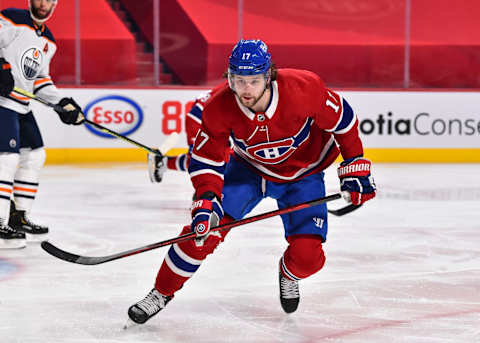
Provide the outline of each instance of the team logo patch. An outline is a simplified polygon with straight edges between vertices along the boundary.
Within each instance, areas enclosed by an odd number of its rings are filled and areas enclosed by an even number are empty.
[[[25,78],[29,80],[35,79],[39,72],[41,68],[43,60],[43,52],[36,48],[30,48],[24,52],[21,58],[21,66],[22,72]]]
[[[201,223],[202,224],[197,225],[196,227],[196,231],[198,234],[202,234],[205,233],[206,229],[206,226],[205,225]]]
[[[287,159],[297,148],[293,147],[294,139],[292,138],[288,138],[286,139],[274,142],[269,142],[256,145],[247,148],[246,151],[251,157],[263,163],[270,164],[276,164],[281,162]]]
[[[117,132],[124,136],[131,134],[137,130],[141,126],[143,119],[143,112],[140,106],[133,100],[124,96],[118,95],[109,95],[98,98],[87,104],[84,111],[86,118],[113,131]],[[97,135],[106,138],[116,138],[111,135],[103,132],[91,125],[85,124],[88,130]]]
[[[17,145],[17,143],[15,139],[11,139],[9,142],[9,144],[11,148],[15,148]]]

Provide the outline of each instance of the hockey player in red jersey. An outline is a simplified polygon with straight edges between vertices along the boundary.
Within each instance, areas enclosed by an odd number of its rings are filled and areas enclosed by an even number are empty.
[[[52,34],[45,23],[52,16],[58,0],[28,0],[28,10],[11,8],[2,10],[0,14],[0,248],[18,248],[26,246],[26,237],[33,240],[45,240],[48,233],[48,228],[34,223],[27,218],[38,188],[39,175],[45,159],[45,152],[41,135],[37,124],[29,105],[29,99],[13,92],[14,85],[39,96],[51,102],[59,105],[65,110],[58,113],[63,123],[70,124],[81,124],[83,120],[80,108],[72,98],[62,98],[49,75],[49,64],[56,51],[57,47]],[[16,201],[10,204],[12,197]]]
[[[277,70],[272,63],[266,44],[259,40],[241,40],[235,46],[229,59],[228,70],[228,84],[219,90],[205,105],[202,116],[202,124],[192,149],[189,171],[198,201],[193,201],[191,225],[185,226],[182,233],[195,232],[197,239],[173,245],[169,250],[157,275],[154,287],[146,297],[130,307],[128,313],[131,320],[137,323],[143,323],[164,308],[182,286],[198,269],[203,261],[225,238],[229,231],[209,232],[211,227],[243,218],[266,196],[276,199],[279,209],[325,196],[324,171],[341,154],[344,160],[338,170],[342,191],[349,191],[353,204],[360,204],[376,196],[376,188],[370,173],[371,162],[363,157],[363,149],[358,130],[358,120],[348,102],[337,93],[327,88],[317,75],[306,70],[284,69]],[[281,306],[286,313],[295,312],[299,303],[299,281],[320,271],[326,261],[322,246],[327,237],[327,206],[323,204],[281,216],[288,246],[279,260],[279,282]],[[233,141],[235,155],[225,164],[223,150],[229,145],[229,136]]]

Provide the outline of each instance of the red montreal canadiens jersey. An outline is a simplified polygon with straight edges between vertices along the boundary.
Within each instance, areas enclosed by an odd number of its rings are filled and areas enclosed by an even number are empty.
[[[229,136],[233,140],[236,157],[241,159],[265,179],[277,182],[290,182],[327,168],[336,158],[340,151],[345,159],[363,154],[363,148],[358,133],[358,121],[348,102],[335,92],[326,88],[322,80],[315,74],[309,71],[289,69],[279,69],[276,81],[271,82],[271,101],[266,111],[256,113],[243,105],[229,87],[225,85],[216,92],[205,104],[202,116],[202,124],[194,143],[189,169],[192,182],[198,194],[202,194],[207,191],[212,191],[219,195],[223,187],[223,173],[225,168],[224,151],[229,144]]]
[[[227,83],[225,82],[217,86],[213,89],[209,91],[204,93],[197,97],[190,111],[187,113],[185,121],[186,130],[187,138],[187,142],[189,146],[193,144],[198,131],[200,129],[202,121],[202,113],[205,105],[208,100],[216,94],[219,90],[224,88]]]
[[[226,81],[213,89],[198,96],[195,101],[192,107],[185,117],[185,123],[187,142],[190,150],[192,147],[196,136],[201,126],[202,120],[202,113],[206,102],[220,90],[226,83]],[[188,167],[190,158],[190,154],[183,154],[176,156],[169,156],[167,163],[168,169],[185,171]],[[231,149],[225,151],[226,161],[229,160]]]

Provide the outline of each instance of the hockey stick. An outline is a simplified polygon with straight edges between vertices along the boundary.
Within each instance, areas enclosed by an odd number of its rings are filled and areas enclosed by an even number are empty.
[[[361,207],[362,205],[363,204],[358,205],[350,204],[346,206],[335,210],[328,209],[328,212],[336,216],[342,216],[347,214]]]
[[[91,257],[78,255],[65,251],[46,241],[41,242],[41,247],[47,252],[53,256],[66,261],[78,264],[89,265],[95,265],[123,258],[165,246],[194,239],[197,235],[192,232],[180,236],[144,246],[106,256]],[[322,204],[331,201],[339,199],[343,196],[340,192],[325,197],[284,208],[268,212],[228,223],[212,228],[209,232],[222,231],[236,227],[272,217],[304,209]]]
[[[349,192],[344,190],[341,194],[345,201],[350,204],[344,207],[334,210],[328,209],[328,213],[332,214],[336,216],[342,216],[347,214],[357,209],[362,206],[362,204],[358,205],[355,205],[351,203],[351,196]]]
[[[127,137],[105,127],[90,120],[86,118],[83,112],[82,113],[85,119],[85,123],[95,127],[101,131],[128,142],[141,148],[146,150],[151,153],[161,156],[164,154],[158,149],[153,149]],[[61,112],[65,111],[62,107],[57,104],[54,104],[33,94],[18,87],[14,87],[14,91],[29,98],[37,101],[47,106],[54,108],[54,110]],[[177,138],[171,136],[178,136],[178,133],[174,132],[169,137],[173,140]],[[170,149],[174,145],[176,141],[172,143]]]

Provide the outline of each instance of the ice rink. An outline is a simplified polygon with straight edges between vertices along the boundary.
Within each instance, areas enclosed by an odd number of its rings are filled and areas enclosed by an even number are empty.
[[[480,165],[394,164],[374,164],[373,173],[379,190],[376,198],[357,211],[342,217],[330,217],[328,242],[324,245],[328,261],[323,270],[300,283],[301,301],[298,311],[290,315],[283,313],[278,300],[278,260],[286,246],[279,217],[235,228],[226,240],[160,314],[144,325],[123,330],[128,307],[145,296],[150,289],[167,247],[96,266],[83,266],[62,261],[45,253],[38,244],[29,244],[25,250],[0,250],[0,343],[60,342],[64,343],[123,342],[269,342],[428,343],[480,343]],[[192,189],[186,174],[168,171],[162,184],[149,183],[146,164],[110,164],[85,166],[48,166],[44,168],[37,198],[31,218],[50,227],[49,241],[68,251],[91,256],[107,255],[174,237],[188,220]],[[331,166],[326,175],[328,193],[338,192],[336,169]],[[275,209],[275,202],[268,200],[261,203],[254,214]],[[341,200],[330,203],[330,209],[346,205]]]

